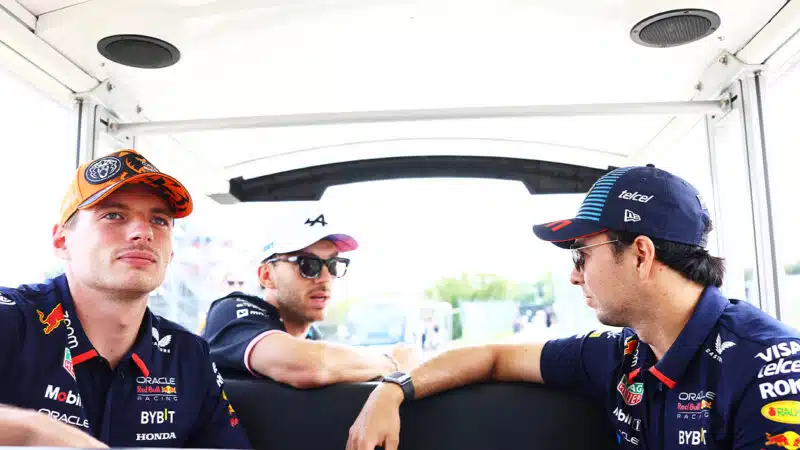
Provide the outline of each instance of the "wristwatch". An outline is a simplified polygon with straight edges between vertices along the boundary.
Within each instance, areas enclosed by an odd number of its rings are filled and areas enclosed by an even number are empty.
[[[413,400],[415,393],[414,387],[410,375],[402,372],[397,371],[383,377],[383,382],[393,383],[397,385],[402,389],[404,396],[404,401]]]

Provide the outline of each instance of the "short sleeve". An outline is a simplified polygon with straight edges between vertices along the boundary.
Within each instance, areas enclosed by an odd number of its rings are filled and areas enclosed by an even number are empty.
[[[214,302],[209,310],[203,336],[209,343],[211,359],[223,370],[227,369],[255,374],[251,369],[249,362],[250,355],[256,343],[270,334],[286,332],[280,319],[248,297],[230,296]]]
[[[616,376],[625,351],[626,341],[635,342],[631,338],[632,332],[628,330],[620,331],[595,331],[589,334],[548,341],[543,348],[540,363],[542,378],[546,384],[578,391],[587,395],[599,396],[606,392]]]

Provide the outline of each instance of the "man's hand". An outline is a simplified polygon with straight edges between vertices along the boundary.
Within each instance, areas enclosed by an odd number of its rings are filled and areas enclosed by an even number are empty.
[[[418,349],[410,345],[403,343],[399,343],[394,345],[390,353],[390,354],[397,362],[399,371],[407,373],[418,366],[421,362],[421,355]]]
[[[397,450],[399,443],[400,424],[399,407],[403,399],[403,393],[400,387],[394,384],[384,383],[378,386],[370,395],[356,420],[350,429],[346,450],[374,450],[375,446],[381,445],[386,450]]]
[[[106,445],[80,430],[70,425],[63,423],[43,414],[30,410],[0,405],[0,429],[4,430],[0,439],[0,445],[23,446],[69,447],[80,448],[109,448]]]
[[[108,448],[108,446],[86,433],[72,426],[57,421],[39,413],[35,413],[37,417],[33,424],[33,428],[30,436],[28,445],[33,446],[67,447],[82,448]]]

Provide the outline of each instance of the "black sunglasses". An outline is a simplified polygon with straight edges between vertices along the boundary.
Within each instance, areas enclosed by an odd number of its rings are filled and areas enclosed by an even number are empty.
[[[349,258],[334,257],[327,259],[322,259],[316,256],[310,255],[299,255],[295,256],[279,256],[268,259],[264,263],[273,263],[279,261],[283,261],[297,264],[299,268],[301,276],[310,279],[314,279],[319,277],[324,266],[328,268],[329,273],[336,278],[341,278],[345,275],[350,262]]]
[[[576,270],[580,273],[585,265],[585,253],[582,251],[585,249],[607,244],[618,242],[620,240],[611,240],[595,244],[582,246],[574,248],[570,248],[572,255],[573,262]]]

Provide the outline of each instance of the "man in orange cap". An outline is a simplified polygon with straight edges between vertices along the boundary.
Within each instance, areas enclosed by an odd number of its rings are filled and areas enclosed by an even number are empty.
[[[173,220],[192,213],[192,199],[184,186],[174,178],[159,171],[139,153],[126,149],[79,166],[62,204],[59,223],[54,226],[52,240],[55,253],[65,261],[65,273],[41,284],[0,289],[0,402],[14,407],[0,407],[0,430],[17,430],[1,433],[0,445],[184,447],[250,448],[250,444],[222,388],[223,380],[210,360],[208,344],[184,328],[151,313],[147,307],[148,295],[162,283],[172,255]]]

